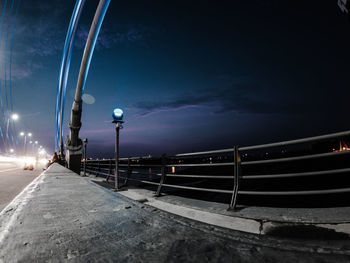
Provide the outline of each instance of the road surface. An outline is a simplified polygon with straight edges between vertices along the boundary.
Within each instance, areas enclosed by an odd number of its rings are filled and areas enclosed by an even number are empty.
[[[33,171],[25,170],[23,169],[23,165],[13,162],[0,162],[0,212],[35,178],[43,171],[41,167],[37,167]]]

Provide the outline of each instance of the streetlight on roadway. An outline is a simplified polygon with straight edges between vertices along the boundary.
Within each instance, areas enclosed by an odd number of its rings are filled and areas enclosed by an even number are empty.
[[[27,136],[30,137],[32,136],[32,133],[28,133],[26,134],[25,132],[21,132],[20,135],[20,136],[24,136],[24,155],[26,155],[26,144]]]
[[[33,146],[34,148],[34,153],[35,155],[38,145],[38,141],[35,141]]]
[[[8,147],[9,133],[8,135],[10,120],[11,119],[15,121],[19,119],[19,115],[14,113],[15,114],[13,114],[9,117],[7,121],[6,132],[6,150],[8,150],[7,147]]]

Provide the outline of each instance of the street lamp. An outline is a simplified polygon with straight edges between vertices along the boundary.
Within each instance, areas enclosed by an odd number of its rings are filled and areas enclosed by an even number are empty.
[[[13,114],[9,117],[7,121],[6,132],[6,150],[8,146],[8,143],[9,137],[8,132],[9,128],[10,120],[11,119],[15,121],[18,120],[19,116],[20,115],[13,113],[15,114]]]
[[[35,141],[33,146],[34,150],[33,149],[34,155],[37,148],[38,144],[38,141]]]
[[[113,122],[111,122],[116,124],[116,129],[115,148],[115,190],[119,190],[120,189],[119,184],[119,134],[120,130],[123,126],[122,125],[123,121],[123,117],[124,113],[122,109],[117,108],[113,110],[112,118],[113,116]]]
[[[83,176],[86,176],[86,167],[87,151],[87,146],[88,140],[86,137],[83,141],[84,145],[84,172]]]
[[[32,145],[32,153],[34,153],[34,149],[35,145],[33,141],[28,142]]]
[[[79,132],[81,127],[82,103],[82,95],[86,82],[89,70],[92,57],[101,27],[107,10],[110,2],[110,0],[100,0],[98,5],[96,11],[94,18],[92,22],[86,42],[82,59],[79,72],[75,95],[72,107],[71,116],[69,125],[70,129],[70,133],[66,140],[66,159],[68,168],[76,173],[80,174],[80,168],[82,153],[82,142],[79,136]]]
[[[25,134],[25,132],[21,132],[20,135],[20,136],[24,136],[24,155],[26,155],[26,144],[27,136],[30,137],[32,136],[32,133]]]

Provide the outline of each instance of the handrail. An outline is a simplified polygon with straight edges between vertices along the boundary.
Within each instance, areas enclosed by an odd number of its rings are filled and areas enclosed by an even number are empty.
[[[320,195],[346,193],[350,193],[350,185],[342,185],[343,188],[325,189],[313,187],[309,190],[294,191],[293,189],[286,191],[279,191],[280,189],[264,191],[254,191],[245,189],[248,185],[240,182],[243,180],[248,180],[253,183],[255,179],[258,185],[264,178],[266,183],[270,183],[267,179],[275,179],[294,178],[340,174],[340,176],[335,178],[343,178],[341,174],[350,173],[350,165],[346,167],[339,163],[340,167],[333,166],[327,170],[306,171],[294,172],[289,171],[281,172],[276,174],[265,171],[261,174],[245,174],[245,167],[249,166],[271,164],[316,159],[338,157],[350,154],[350,150],[318,153],[312,153],[308,154],[304,152],[294,156],[278,158],[266,159],[263,156],[256,160],[241,160],[241,153],[245,151],[284,146],[302,143],[307,143],[335,138],[338,137],[350,136],[350,131],[346,131],[330,134],[274,143],[243,147],[236,146],[232,148],[209,151],[176,154],[168,156],[154,157],[147,156],[141,157],[120,158],[120,167],[119,171],[124,173],[117,178],[125,178],[124,186],[129,180],[157,186],[156,196],[161,196],[161,191],[163,187],[187,190],[210,192],[221,194],[231,194],[231,203],[228,209],[235,209],[238,195],[258,195],[287,196]],[[96,176],[106,176],[106,179],[115,177],[111,172],[115,167],[113,159],[105,159],[103,160],[86,160],[87,165],[86,170]],[[183,185],[185,181],[191,184],[204,182],[203,188]],[[211,167],[225,167],[221,172],[208,174],[213,169],[208,169]],[[228,185],[233,185],[233,190],[226,190],[226,179]],[[144,179],[148,176],[152,176],[150,180]],[[206,169],[207,172],[201,172],[201,169]],[[265,169],[271,167],[264,165]],[[323,159],[328,161],[335,159]],[[147,168],[153,169],[147,172]],[[254,172],[250,167],[249,171]],[[173,178],[167,182],[167,179]],[[260,166],[256,166],[258,170]],[[179,168],[180,172],[175,168]],[[172,171],[170,174],[170,167]]]
[[[228,162],[230,163],[206,163],[190,164],[173,164],[165,165],[168,167],[193,167],[210,166],[230,166],[235,164],[232,162]]]
[[[174,157],[179,157],[192,156],[197,155],[214,154],[221,153],[230,152],[234,150],[233,148],[227,148],[229,149],[224,149],[208,151],[197,152],[189,153],[183,153],[174,155]]]
[[[350,135],[350,131],[345,131],[341,132],[329,134],[317,136],[304,138],[300,139],[291,140],[279,142],[266,144],[256,145],[252,146],[240,147],[239,150],[242,151],[254,150],[266,148],[277,147],[295,144],[305,143],[309,142],[322,140],[334,138],[339,137],[349,136]]]
[[[174,174],[166,174],[167,177],[171,177],[186,178],[198,178],[215,179],[233,179],[233,176],[226,176],[216,175],[212,176],[208,175],[190,175]]]
[[[239,194],[252,195],[315,195],[326,194],[345,193],[350,192],[350,188],[342,188],[338,189],[330,189],[318,190],[298,191],[238,191]]]
[[[346,168],[342,169],[329,170],[319,171],[308,172],[294,173],[275,174],[267,175],[254,175],[242,176],[243,179],[268,179],[279,178],[298,177],[310,176],[321,175],[336,174],[350,172],[350,168]]]
[[[280,158],[272,159],[261,160],[253,161],[248,161],[242,162],[242,166],[243,165],[262,164],[271,163],[281,162],[294,161],[302,160],[319,158],[330,157],[334,156],[347,154],[350,153],[350,151],[341,151],[337,152],[332,152],[317,154],[309,155],[305,155],[293,157]]]

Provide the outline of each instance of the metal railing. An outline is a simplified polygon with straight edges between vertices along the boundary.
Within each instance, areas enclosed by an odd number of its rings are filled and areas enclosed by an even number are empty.
[[[238,197],[243,195],[266,196],[302,196],[350,193],[350,186],[330,188],[321,187],[317,189],[272,190],[267,187],[263,189],[243,189],[242,184],[254,181],[256,186],[260,185],[263,180],[308,178],[314,176],[327,176],[339,174],[346,174],[350,172],[350,163],[346,161],[341,162],[345,167],[333,167],[336,159],[349,157],[350,150],[334,151],[327,146],[328,151],[313,151],[313,146],[331,144],[333,140],[340,140],[349,139],[350,131],[347,131],[325,135],[275,143],[244,147],[236,146],[232,148],[211,151],[188,153],[157,157],[141,157],[123,158],[119,159],[120,173],[120,179],[124,179],[123,186],[127,186],[130,180],[145,185],[156,186],[156,196],[160,196],[163,188],[176,189],[186,191],[198,191],[231,195],[229,209],[236,209]],[[106,160],[86,160],[86,171],[97,176],[103,176],[108,181],[114,177],[114,159]],[[272,152],[272,158],[266,153],[262,158],[262,150],[289,147],[303,144],[307,150],[299,151],[278,151]],[[267,170],[261,166],[265,165],[275,168],[287,164],[286,171],[274,173],[259,173],[260,170]],[[313,166],[311,171],[300,170],[300,168],[311,168],[307,166]],[[325,163],[329,164],[326,169],[322,168]],[[315,164],[309,165],[312,160]],[[294,171],[297,166],[299,171]],[[226,180],[224,184],[219,182]]]

